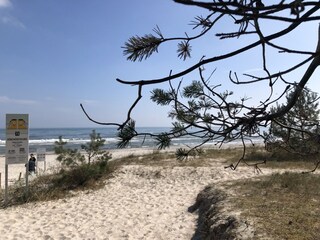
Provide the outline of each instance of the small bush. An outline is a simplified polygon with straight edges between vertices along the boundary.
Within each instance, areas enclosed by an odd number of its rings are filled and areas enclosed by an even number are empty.
[[[57,160],[61,162],[62,166],[54,185],[60,186],[64,189],[68,190],[73,189],[80,187],[84,187],[90,182],[95,181],[102,177],[106,173],[108,169],[108,160],[112,158],[108,151],[101,150],[104,144],[105,140],[101,138],[100,134],[93,130],[90,136],[90,142],[82,145],[82,149],[86,152],[86,156],[82,154],[75,149],[66,149],[65,147],[67,143],[63,141],[60,135],[59,140],[55,142],[55,153],[58,154]]]
[[[56,159],[61,163],[63,167],[75,167],[77,166],[85,163],[85,156],[80,153],[77,149],[68,149],[64,147],[67,145],[67,142],[66,142],[62,140],[62,136],[60,136],[58,141],[55,142],[55,146],[54,148],[55,154],[57,154],[58,155]]]
[[[94,182],[98,180],[102,177],[107,173],[108,173],[109,168],[107,162],[108,161],[98,161],[100,162],[95,162],[91,164],[84,164],[65,170],[67,169],[62,169],[53,183],[54,183],[55,187],[61,187],[62,189],[69,190],[75,189],[81,187],[87,187],[87,185],[92,185],[92,182]]]

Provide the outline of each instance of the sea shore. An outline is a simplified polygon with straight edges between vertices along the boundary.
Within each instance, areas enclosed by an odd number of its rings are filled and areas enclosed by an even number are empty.
[[[5,236],[5,239],[108,239],[192,239],[197,225],[197,212],[192,213],[187,210],[195,203],[197,195],[209,184],[217,184],[242,178],[248,178],[256,176],[252,168],[241,167],[236,171],[226,170],[222,159],[211,159],[208,166],[198,167],[170,165],[170,161],[177,161],[173,159],[168,161],[168,165],[158,166],[124,165],[114,173],[114,177],[106,180],[103,188],[96,191],[88,191],[77,193],[72,197],[55,201],[32,203],[0,210],[0,218],[2,222],[0,226],[0,236]],[[154,152],[152,149],[111,150],[113,158],[134,154],[138,155]],[[24,165],[9,165],[9,179],[17,178],[25,169]],[[56,155],[47,153],[47,171],[57,166]],[[4,172],[3,155],[0,159],[0,171]],[[43,163],[39,162],[39,170],[43,169]]]

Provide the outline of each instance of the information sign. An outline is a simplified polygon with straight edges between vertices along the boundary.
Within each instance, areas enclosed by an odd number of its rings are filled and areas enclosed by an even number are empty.
[[[45,161],[46,155],[46,149],[44,148],[40,148],[38,149],[37,150],[37,159],[38,163],[40,161]]]
[[[28,114],[6,114],[6,164],[17,164],[26,163],[28,160],[29,140],[28,127],[29,123]]]

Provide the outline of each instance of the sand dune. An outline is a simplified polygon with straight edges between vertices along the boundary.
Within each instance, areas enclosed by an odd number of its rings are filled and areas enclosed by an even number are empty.
[[[225,169],[222,163],[216,161],[209,167],[169,167],[129,165],[122,167],[115,172],[113,178],[106,180],[105,187],[99,190],[77,193],[74,197],[55,201],[28,204],[21,206],[0,210],[0,236],[5,236],[5,239],[136,239],[191,239],[195,231],[198,214],[188,212],[188,208],[194,204],[198,193],[208,184],[256,176],[252,168],[239,168],[236,172]]]

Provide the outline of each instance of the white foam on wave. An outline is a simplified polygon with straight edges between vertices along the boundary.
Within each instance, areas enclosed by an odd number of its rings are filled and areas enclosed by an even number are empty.
[[[44,145],[49,144],[49,145],[53,144],[57,141],[59,141],[59,139],[51,138],[53,139],[33,139],[29,140],[29,144],[32,145]],[[62,139],[62,141],[64,141],[68,143],[75,144],[81,144],[86,143],[90,141],[90,139],[85,139],[73,138],[71,139]],[[116,138],[105,138],[103,139],[107,142],[104,143],[113,143],[118,141],[118,139]],[[0,146],[5,146],[6,144],[6,140],[0,140]]]

